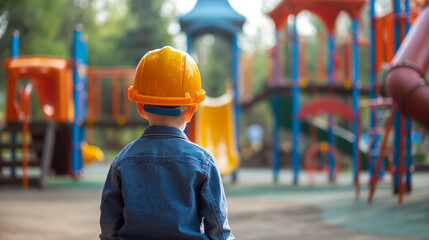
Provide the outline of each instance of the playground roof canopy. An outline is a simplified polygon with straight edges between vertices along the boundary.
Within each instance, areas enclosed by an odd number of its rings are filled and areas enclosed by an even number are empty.
[[[352,18],[359,19],[361,10],[363,6],[367,3],[367,0],[282,0],[268,15],[272,18],[275,24],[277,30],[282,29],[287,21],[288,16],[292,14],[297,15],[300,11],[305,10],[310,11],[319,16],[324,23],[328,30],[332,33],[335,29],[335,22],[338,15],[340,11],[346,11]]]
[[[180,17],[179,18],[181,29],[189,35],[195,37],[207,33],[216,33],[228,37],[232,37],[238,32],[240,32],[245,21],[245,17],[240,14],[233,9],[228,2],[228,0],[198,0],[194,8],[188,13]]]
[[[19,74],[23,74],[27,72],[26,69],[32,68],[39,69],[55,69],[62,70],[71,67],[71,63],[69,59],[57,57],[31,56],[24,56],[26,57],[10,58],[4,61],[3,65],[5,69],[9,71],[17,69]]]
[[[64,122],[71,122],[74,116],[73,105],[73,94],[72,61],[66,58],[43,56],[23,56],[19,57],[6,59],[3,63],[3,67],[6,69],[8,76],[6,108],[6,121],[19,121],[19,110],[14,103],[17,92],[17,83],[22,79],[29,78],[37,94],[38,100],[46,119]]]

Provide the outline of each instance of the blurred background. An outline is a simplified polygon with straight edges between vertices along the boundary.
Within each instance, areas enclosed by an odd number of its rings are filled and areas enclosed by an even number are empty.
[[[0,2],[0,59],[5,59],[11,55],[10,48],[12,32],[17,29],[20,34],[20,55],[45,55],[65,57],[72,57],[73,29],[78,22],[84,26],[84,34],[88,42],[88,65],[94,67],[100,66],[135,67],[140,59],[147,51],[167,45],[187,51],[186,34],[180,30],[178,18],[191,11],[196,4],[196,0],[162,0],[158,1],[144,0],[139,1],[111,0],[107,1],[95,0],[62,0],[58,1],[4,0]],[[245,79],[241,85],[241,102],[262,92],[269,84],[272,73],[272,53],[276,40],[276,30],[273,20],[267,15],[281,1],[277,0],[254,0],[250,3],[238,0],[230,0],[230,5],[247,19],[238,35],[238,45],[243,57],[241,79]],[[197,61],[203,78],[203,87],[209,96],[218,97],[226,92],[226,85],[231,79],[231,51],[229,51],[228,40],[221,36],[209,33],[201,35],[193,41],[192,54]],[[253,124],[259,125],[263,130],[263,145],[266,153],[260,155],[257,164],[269,167],[269,151],[274,129],[272,108],[269,100],[261,101],[242,112],[241,122],[239,127],[243,158],[242,164],[253,164],[246,160],[251,158],[250,142],[245,131]],[[326,58],[327,50],[327,30],[320,18],[316,15],[304,10],[297,16],[297,27],[299,34],[305,43],[306,54],[305,61],[307,75],[315,74],[321,67],[327,70],[328,65],[320,66],[320,61],[313,61],[320,58],[318,48]],[[91,143],[101,147],[109,160],[131,139],[139,135],[142,129],[128,129],[124,128],[119,135],[115,133],[119,129],[94,129],[94,133],[89,136]],[[370,87],[370,60],[370,51],[369,47],[370,27],[369,6],[365,5],[360,12],[359,37],[362,43],[359,49],[360,61],[359,65],[360,87]],[[417,126],[414,132],[413,151],[416,160],[422,163],[428,163],[429,157],[424,153],[429,141],[426,132]],[[335,24],[335,34],[338,44],[349,41],[351,36],[352,20],[346,13],[340,12]],[[292,82],[292,42],[283,41],[282,68],[282,82]],[[108,118],[112,113],[111,81],[103,81],[101,97],[103,118]],[[380,0],[375,3],[376,16],[382,16],[392,11],[392,3],[388,0]],[[32,119],[43,119],[43,115],[37,103],[37,98],[33,97]],[[362,120],[363,127],[369,129],[370,110],[364,110]],[[5,99],[7,80],[0,82],[0,99]],[[346,129],[351,129],[351,123],[338,118],[336,124]],[[278,130],[282,140],[289,137],[288,128],[283,127]],[[290,151],[291,145],[288,140],[281,144],[285,156]],[[5,101],[1,100],[0,105],[0,119],[4,117]],[[347,154],[342,156],[344,167],[350,166]],[[1,79],[6,79],[6,71],[1,67],[0,72]],[[137,112],[132,106],[132,114],[135,119],[139,119]],[[286,32],[291,30],[292,20],[288,21]],[[251,67],[245,63],[245,59],[252,59]],[[304,102],[311,98],[302,95]],[[319,118],[327,120],[327,115]],[[304,139],[310,135],[304,134]],[[286,158],[283,164],[288,164]]]
[[[82,122],[69,121],[65,137],[72,141],[73,123],[82,129],[82,142],[93,148],[85,151],[77,166],[67,167],[55,165],[47,171],[47,184],[42,184],[43,192],[30,187],[30,191],[7,187],[0,189],[0,239],[26,239],[37,231],[52,233],[52,239],[87,238],[97,233],[98,199],[109,164],[126,144],[139,137],[148,124],[127,99],[127,88],[131,85],[135,67],[146,52],[169,45],[190,53],[196,61],[201,72],[203,87],[210,99],[198,111],[214,118],[222,114],[222,120],[197,120],[188,134],[192,140],[205,138],[201,129],[212,128],[228,146],[218,142],[212,150],[220,161],[226,156],[226,166],[219,163],[231,209],[231,225],[237,229],[239,239],[393,239],[429,239],[429,203],[428,198],[429,136],[424,123],[413,121],[407,128],[407,135],[395,135],[386,127],[392,106],[382,84],[394,55],[393,28],[396,21],[403,38],[427,2],[398,0],[357,1],[359,6],[330,15],[323,2],[319,1],[322,14],[303,8],[295,17],[292,10],[283,6],[289,3],[299,5],[299,1],[263,0],[240,0],[218,1],[243,17],[243,22],[233,22],[241,29],[232,37],[219,31],[197,34],[190,38],[179,19],[196,9],[197,2],[216,2],[202,0],[0,0],[0,58],[4,66],[0,68],[0,160],[7,163],[0,170],[0,175],[15,177],[14,164],[3,159],[15,157],[15,147],[7,144],[24,120],[21,115],[17,126],[10,134],[2,131],[1,127],[7,125],[8,59],[14,55],[13,37],[19,35],[19,56],[52,56],[68,59],[75,57],[75,28],[80,23],[81,40],[87,44],[83,69],[77,69],[77,75],[87,77],[87,114]],[[49,201],[54,202],[52,211],[68,216],[56,233],[35,223],[29,224],[38,215],[49,225]],[[30,95],[31,123],[46,122],[45,100],[33,91]],[[74,235],[67,225],[84,215],[86,210],[92,214],[86,221],[92,229]],[[398,185],[399,154],[406,155],[404,189]],[[378,187],[375,205],[365,203],[367,195],[371,195],[371,180]],[[19,102],[19,88],[35,80],[25,76],[17,84],[13,99]],[[412,12],[397,14],[401,20],[393,20],[393,12],[398,1],[405,12],[408,3]],[[394,152],[400,138],[407,139],[406,152]],[[386,101],[386,106],[362,107],[372,100]],[[300,117],[295,102],[311,114]],[[384,154],[380,143],[385,135],[389,146]],[[34,137],[18,137],[18,142],[30,139],[30,145],[38,140]],[[33,199],[43,212],[27,206]],[[300,230],[293,231],[282,229],[285,224]],[[381,169],[376,171],[379,154],[382,162]],[[407,197],[402,208],[398,203],[403,204],[402,193]],[[224,103],[228,93],[234,97]],[[25,221],[28,226],[20,226],[19,221]],[[18,149],[16,155],[26,155]],[[40,172],[30,170],[30,176]],[[259,229],[267,235],[257,235]],[[305,108],[314,103],[313,109]],[[42,151],[33,154],[43,156]]]

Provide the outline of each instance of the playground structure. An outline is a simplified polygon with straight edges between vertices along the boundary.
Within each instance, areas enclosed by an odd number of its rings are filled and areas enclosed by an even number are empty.
[[[372,201],[382,164],[383,160],[389,153],[387,146],[387,142],[392,126],[394,129],[394,146],[391,152],[393,155],[393,189],[394,193],[398,193],[398,204],[402,203],[403,199],[403,193],[411,191],[412,186],[411,177],[411,121],[405,117],[411,117],[429,131],[428,113],[424,109],[428,109],[429,101],[428,95],[429,91],[428,84],[425,75],[429,65],[429,50],[426,43],[427,36],[429,36],[429,30],[427,23],[429,20],[429,1],[424,1],[420,12],[412,25],[410,4],[407,0],[402,8],[400,1],[394,1],[394,9],[393,14],[395,19],[394,24],[391,28],[386,30],[393,32],[395,40],[393,48],[396,52],[391,63],[391,66],[385,75],[385,87],[388,94],[393,100],[391,106],[389,116],[387,120],[384,133],[382,137],[382,143],[377,155],[375,169],[370,182],[370,192],[368,198],[368,202]],[[378,99],[367,105],[374,107],[385,105],[382,100]],[[380,33],[383,29],[373,27],[373,38],[380,38]],[[374,63],[379,65],[380,58],[380,54],[374,53],[375,59]],[[376,75],[377,71],[372,74]]]
[[[297,185],[301,166],[300,145],[301,120],[308,116],[314,117],[323,114],[328,115],[328,120],[326,136],[326,144],[334,149],[334,115],[345,116],[353,125],[352,134],[357,135],[357,121],[358,104],[360,96],[359,77],[359,42],[358,35],[360,12],[366,1],[305,1],[283,0],[268,14],[275,22],[277,42],[273,50],[273,75],[272,88],[281,87],[281,61],[280,55],[281,31],[285,26],[290,15],[294,16],[293,20],[291,41],[292,47],[292,64],[291,105],[292,111],[291,115],[292,123],[292,146],[293,182]],[[297,15],[304,10],[310,11],[320,18],[326,28],[328,47],[328,83],[326,87],[328,96],[314,98],[303,106],[301,106],[301,90],[309,86],[309,79],[304,78],[307,74],[301,72],[306,70],[302,64],[303,54],[300,54],[301,43],[297,29]],[[352,38],[351,53],[343,59],[349,59],[350,63],[346,62],[343,71],[343,79],[338,79],[338,71],[336,61],[338,57],[335,34],[336,19],[341,11],[346,12],[352,19]],[[280,126],[279,118],[281,109],[279,94],[272,97],[274,115],[273,150],[274,179],[277,180],[280,161],[279,152],[279,138],[277,133]],[[352,107],[347,106],[339,99],[332,97],[340,87],[349,90],[352,97]],[[329,179],[332,183],[335,176],[336,162],[340,161],[335,159],[333,154],[329,154],[328,158],[329,172]],[[352,157],[356,160],[358,151],[357,141],[352,138]],[[313,91],[313,97],[318,93]],[[344,84],[334,86],[339,83]]]
[[[20,57],[16,59],[6,60],[5,66],[8,71],[10,78],[8,82],[8,95],[6,115],[6,124],[2,129],[3,134],[8,132],[11,138],[11,143],[2,143],[1,149],[10,149],[11,159],[2,156],[0,163],[1,168],[10,168],[10,174],[2,177],[0,183],[15,184],[23,182],[24,188],[28,186],[27,182],[45,187],[47,175],[53,172],[57,175],[69,175],[77,179],[84,172],[84,163],[93,160],[102,160],[103,155],[100,149],[85,142],[86,138],[92,138],[92,126],[109,127],[141,126],[143,121],[133,119],[133,113],[127,92],[135,72],[135,68],[101,67],[87,67],[86,43],[82,36],[80,26],[75,32],[74,60],[48,57]],[[238,145],[236,139],[236,121],[229,121],[234,114],[239,112],[233,99],[229,93],[218,100],[214,100],[215,104],[202,104],[200,111],[212,116],[220,117],[219,121],[229,123],[220,128],[213,119],[202,116],[197,116],[187,129],[191,139],[207,147],[214,146],[213,152],[217,158],[226,160],[220,166],[221,175],[231,174],[238,168],[240,160],[237,149]],[[29,130],[24,130],[21,144],[17,144],[17,133],[28,126],[29,114],[21,120],[18,116],[19,104],[14,100],[16,83],[23,78],[29,78],[32,85],[36,91],[45,120],[41,122],[29,121]],[[236,15],[243,21],[232,29],[223,30],[234,44],[235,58],[231,60],[233,67],[233,72],[238,73],[238,51],[235,32],[240,30],[245,19],[240,15]],[[110,121],[103,115],[102,110],[106,103],[101,103],[102,89],[106,83],[111,86],[111,116]],[[40,175],[34,178],[28,178],[27,173],[28,164],[32,167],[40,168]],[[13,58],[18,57],[18,35],[12,39]],[[16,156],[17,148],[24,148],[22,155],[23,161]],[[16,168],[22,168],[22,177],[17,176]],[[21,105],[30,100],[30,94],[21,101]],[[193,128],[206,129],[203,134]],[[227,6],[236,14],[225,0]],[[16,68],[16,62],[21,64]],[[26,139],[31,139],[30,145]],[[42,152],[36,148],[43,148]],[[199,133],[192,136],[195,131]],[[235,74],[235,80],[239,75]],[[24,92],[20,95],[25,96]]]
[[[310,161],[308,156],[318,149],[323,152],[338,147],[333,145],[334,115],[340,116],[345,120],[352,122],[351,141],[352,147],[347,146],[340,149],[343,153],[345,148],[351,148],[353,160],[353,181],[359,188],[359,176],[362,161],[361,157],[366,157],[368,161],[368,167],[374,183],[375,168],[377,173],[381,177],[379,162],[385,158],[393,158],[393,152],[381,152],[381,130],[389,132],[381,126],[382,113],[379,107],[384,106],[389,107],[393,104],[391,99],[382,99],[381,70],[392,60],[394,53],[394,42],[399,47],[400,43],[399,39],[404,37],[408,24],[415,19],[419,8],[411,9],[410,15],[409,2],[405,1],[402,6],[396,1],[395,20],[393,12],[381,17],[375,17],[375,1],[369,1],[372,19],[370,40],[359,39],[358,31],[361,8],[365,5],[367,1],[303,1],[283,0],[268,15],[273,19],[277,31],[276,36],[277,40],[275,46],[266,53],[272,58],[266,90],[254,96],[249,93],[248,86],[243,100],[242,109],[247,110],[256,103],[267,98],[271,98],[274,122],[273,138],[273,166],[274,180],[277,181],[280,166],[279,139],[278,130],[287,120],[291,121],[293,151],[292,160],[294,176],[293,182],[297,183],[301,166],[300,145],[300,133],[311,135],[311,144],[305,158],[305,162]],[[307,10],[316,15],[323,22],[327,32],[328,62],[327,73],[323,73],[324,56],[320,53],[323,47],[318,47],[316,55],[317,63],[315,74],[309,73],[306,37],[299,37],[296,27],[297,16],[302,10]],[[411,189],[411,160],[410,121],[407,120],[407,131],[401,135],[398,131],[399,125],[395,129],[396,134],[395,147],[396,151],[403,148],[399,146],[399,139],[406,139],[405,151],[401,150],[407,154],[405,170],[399,168],[399,153],[395,153],[395,164],[389,162],[395,178],[394,191],[398,193],[398,175],[400,170],[406,174],[406,189]],[[361,111],[366,107],[371,107],[370,136],[370,149],[365,153],[358,147]],[[340,11],[346,12],[352,19],[352,28],[351,45],[347,41],[337,42],[335,36],[335,22]],[[360,80],[359,71],[360,65],[359,50],[363,46],[369,46],[371,55],[369,70],[370,83],[365,87]],[[325,136],[320,136],[320,129],[315,130],[313,118],[306,122],[304,115],[314,117],[323,113],[328,115],[327,131]],[[289,79],[285,76],[283,52],[288,49],[291,44],[292,84],[283,84]],[[335,177],[336,168],[335,154],[329,153],[328,175],[331,182]],[[248,73],[251,69],[253,60],[257,57],[253,56],[243,62],[247,70],[242,71],[247,78],[252,78]],[[352,107],[344,106],[343,99],[334,99],[333,94],[352,97]],[[313,99],[301,107],[302,93],[309,93]],[[292,26],[285,29],[286,36],[281,35],[290,15],[294,16]],[[414,112],[414,118],[424,126],[423,114]],[[424,72],[425,68],[418,65],[417,70],[419,77],[424,79]],[[424,88],[424,81],[417,81],[415,88]],[[292,109],[292,113],[283,118],[285,108]],[[411,86],[397,87],[393,84],[395,90],[402,89],[411,89]],[[421,97],[419,104],[413,106],[422,106],[426,101]],[[416,69],[413,64],[404,64],[406,68]],[[317,33],[317,41],[321,42],[323,34]],[[361,101],[360,96],[369,96],[370,100]],[[318,84],[324,79],[328,79],[328,85]],[[413,46],[419,46],[424,43],[418,42]],[[248,81],[243,80],[244,84],[251,85]],[[418,112],[420,108],[412,108]],[[319,144],[315,139],[322,140]],[[304,162],[304,167],[310,165]],[[318,94],[325,93],[323,97]],[[309,123],[310,129],[306,130]],[[339,136],[335,136],[338,142]]]
[[[381,17],[375,15],[375,1],[370,1],[371,25],[370,58],[370,86],[366,91],[371,100],[361,102],[359,108],[359,97],[362,93],[359,80],[359,47],[358,32],[360,10],[367,1],[302,1],[284,0],[273,10],[269,14],[276,24],[277,34],[277,43],[273,49],[273,79],[271,83],[271,90],[275,121],[274,140],[274,175],[276,180],[276,171],[278,167],[278,136],[276,132],[279,122],[279,101],[276,93],[284,93],[285,86],[280,87],[281,73],[281,61],[279,48],[281,40],[279,30],[283,28],[287,21],[289,15],[295,15],[292,30],[293,58],[293,82],[290,90],[292,94],[292,130],[294,183],[297,183],[300,165],[299,146],[300,127],[303,113],[313,108],[314,113],[321,112],[330,114],[351,112],[343,108],[335,107],[335,111],[330,111],[328,105],[335,106],[334,100],[323,100],[319,97],[301,108],[300,103],[300,93],[308,84],[303,71],[300,49],[302,42],[298,40],[296,25],[296,15],[303,10],[307,10],[316,14],[325,24],[329,33],[329,86],[336,82],[335,63],[336,53],[334,33],[336,17],[340,11],[346,11],[352,18],[352,81],[344,78],[344,88],[351,88],[353,114],[348,114],[353,122],[353,175],[358,197],[360,163],[361,150],[358,148],[360,115],[361,110],[365,108],[371,108],[370,135],[370,148],[367,153],[369,162],[368,166],[372,177],[370,193],[367,201],[371,201],[377,181],[379,177],[383,160],[393,158],[392,162],[388,162],[394,178],[393,190],[399,195],[398,202],[402,202],[402,192],[411,190],[411,121],[404,118],[404,112],[422,125],[427,128],[427,115],[421,111],[427,107],[427,84],[425,80],[425,72],[428,66],[427,53],[422,39],[428,36],[427,27],[422,24],[428,21],[423,10],[416,19],[412,29],[417,29],[408,34],[405,43],[400,44],[417,13],[417,9],[410,10],[410,1],[393,1],[394,12]],[[386,75],[386,92],[394,99],[382,99],[382,90],[380,86],[381,72],[383,65],[388,65],[398,47],[400,49],[393,60],[392,66]],[[394,146],[390,152],[386,148],[387,141],[394,117],[395,119],[395,135]],[[390,115],[384,128],[380,127],[381,121],[381,107],[391,107]],[[335,169],[334,154],[330,154],[329,167],[329,178],[333,180]],[[328,129],[328,144],[332,142],[332,132]],[[315,143],[327,151],[326,142]],[[328,128],[332,127],[332,117],[328,117]],[[405,81],[407,75],[416,77],[410,81]],[[318,147],[310,147],[309,152],[314,152]],[[405,184],[401,183],[405,174]],[[324,106],[323,101],[330,102]],[[330,89],[331,94],[337,91]],[[426,0],[424,5],[429,4]],[[409,103],[412,98],[413,104]],[[400,109],[402,113],[395,109]]]
[[[210,150],[213,154],[218,163],[220,172],[223,176],[233,174],[233,179],[236,180],[236,171],[240,164],[239,150],[240,122],[239,83],[239,61],[240,57],[237,34],[241,31],[245,18],[234,10],[229,4],[227,0],[198,0],[194,8],[188,13],[178,18],[182,29],[187,35],[187,49],[188,53],[192,54],[192,44],[194,39],[205,34],[210,33],[217,34],[225,38],[229,43],[232,54],[231,65],[233,94],[228,93],[218,98],[210,98],[200,105],[200,109],[192,121],[188,124],[187,133],[191,140]],[[218,124],[221,122],[225,124]]]
[[[82,175],[84,162],[101,161],[104,156],[100,149],[85,142],[85,134],[82,122],[86,119],[86,75],[87,67],[86,42],[82,36],[82,27],[77,25],[74,35],[74,59],[40,56],[19,56],[19,32],[14,32],[12,39],[12,56],[3,63],[8,74],[5,125],[0,130],[2,134],[1,140],[5,138],[4,134],[8,134],[10,141],[5,143],[1,142],[0,169],[0,184],[18,184],[22,182],[25,188],[31,185],[45,186],[48,174],[67,175],[77,178]],[[31,111],[31,89],[34,88],[44,120],[39,122],[30,121]],[[19,89],[19,103],[16,99],[18,85],[26,79],[30,80],[26,87]],[[38,173],[29,176],[28,167],[34,167]],[[2,168],[10,168],[10,174],[6,175]]]
[[[124,126],[125,124],[134,126],[142,123],[137,121],[133,117],[133,104],[128,99],[128,88],[131,84],[135,73],[135,68],[131,67],[89,67],[88,72],[88,108],[87,125],[90,127],[94,125],[108,127]],[[110,88],[108,94],[112,97],[111,106],[111,117],[102,116],[102,110],[105,103],[102,103],[103,83],[110,83]]]
[[[359,175],[363,156],[367,156],[371,177],[371,200],[379,174],[383,169],[383,161],[387,160],[395,180],[393,190],[403,196],[402,175],[406,174],[405,189],[411,190],[410,120],[406,120],[405,130],[401,127],[400,118],[389,117],[385,127],[380,119],[381,108],[399,109],[427,128],[427,117],[422,109],[428,101],[427,86],[423,79],[428,66],[427,49],[423,47],[424,36],[428,36],[427,29],[422,22],[427,21],[427,6],[414,22],[413,30],[422,34],[411,33],[394,59],[394,50],[399,48],[401,39],[410,25],[409,2],[405,0],[404,9],[399,8],[399,1],[394,1],[395,12],[381,17],[375,16],[375,1],[370,1],[371,25],[371,41],[359,39],[359,20],[362,7],[367,4],[367,0],[329,0],[325,1],[307,0],[283,0],[268,15],[273,19],[276,29],[276,45],[268,53],[272,59],[267,80],[268,87],[262,92],[254,96],[248,93],[250,76],[244,74],[240,77],[239,70],[242,64],[242,73],[248,73],[243,66],[252,67],[252,60],[247,62],[241,59],[236,37],[246,19],[231,8],[227,0],[217,1],[199,0],[192,11],[179,18],[181,27],[188,37],[188,52],[192,53],[194,39],[206,33],[217,34],[227,39],[231,47],[232,91],[219,98],[210,98],[200,105],[200,109],[186,130],[189,138],[214,153],[223,176],[232,174],[235,180],[240,163],[240,113],[247,110],[260,101],[270,99],[274,118],[272,160],[274,181],[278,181],[281,166],[279,129],[283,127],[291,129],[293,181],[297,185],[302,165],[306,170],[315,172],[319,166],[314,167],[314,156],[320,153],[327,155],[327,168],[329,182],[334,183],[340,167],[341,158],[339,152],[349,152],[352,157],[353,180],[357,187],[357,197],[359,190]],[[74,61],[56,58],[49,62],[39,62],[38,70],[41,74],[52,66],[61,65],[70,81],[74,69],[74,86],[57,86],[59,90],[53,90],[35,76],[31,76],[31,81],[42,105],[47,105],[46,112],[56,103],[55,109],[69,109],[54,116],[46,115],[48,129],[55,129],[41,133],[44,137],[39,146],[45,148],[39,157],[50,156],[44,153],[62,148],[50,144],[61,129],[66,126],[61,135],[66,139],[72,139],[72,147],[67,156],[72,156],[71,160],[57,163],[54,152],[52,166],[57,174],[69,174],[78,178],[83,168],[82,158],[97,158],[98,149],[83,143],[85,138],[92,136],[83,129],[93,126],[118,126],[141,125],[142,121],[134,121],[132,107],[127,98],[127,90],[134,74],[134,68],[87,67],[85,54]],[[326,34],[318,33],[317,40],[320,44],[316,53],[318,61],[315,75],[309,72],[308,39],[299,35],[297,29],[297,17],[304,9],[314,13],[324,23]],[[371,108],[370,149],[365,153],[358,148],[361,111],[365,108]],[[7,129],[13,132],[21,131],[28,121],[24,105],[20,108],[11,107],[12,95],[6,104],[9,108],[5,118],[16,123],[7,123]],[[352,19],[352,34],[346,41],[340,41],[335,35],[335,24],[338,16],[344,10]],[[359,74],[359,63],[365,60],[359,58],[359,48],[370,46],[370,86],[362,86]],[[106,121],[102,114],[103,104],[100,97],[103,83],[111,82],[111,113],[113,121]],[[285,75],[282,46],[290,47],[292,76],[290,83]],[[386,77],[386,91],[393,99],[382,98],[381,70],[393,59],[393,67]],[[57,95],[65,99],[75,98],[73,101],[54,101],[52,94],[39,94],[38,92],[55,92],[64,90],[69,93]],[[386,148],[390,125],[394,125],[395,137],[395,147]],[[33,141],[29,148],[36,147],[36,129],[46,129],[30,122],[29,127]],[[352,125],[351,130],[343,131],[336,124],[337,116]],[[301,145],[301,134],[309,134],[311,142],[309,147]],[[23,165],[19,162],[8,161],[3,167],[13,168]],[[402,81],[402,74],[416,77],[410,82]],[[292,29],[286,29],[287,19],[293,15]],[[16,139],[10,145],[2,144],[2,148],[17,148]],[[317,125],[321,115],[325,115],[327,124]],[[26,100],[26,91],[22,91],[21,106]],[[45,165],[42,175],[46,175],[50,168]],[[76,57],[87,50],[76,50]],[[361,96],[369,96],[369,100],[360,101]],[[324,43],[327,47],[327,54],[323,55]],[[52,120],[67,124],[50,124]],[[24,115],[19,121],[19,109]],[[305,147],[305,154],[301,157],[301,149]],[[80,44],[75,44],[82,49],[86,47]],[[24,140],[22,148],[28,147]],[[82,36],[78,30],[78,40]],[[75,88],[74,94],[69,94]]]
[[[304,5],[293,1],[282,1],[280,5],[270,13],[276,24],[277,34],[277,43],[273,50],[274,67],[269,89],[258,96],[254,97],[250,96],[240,89],[248,87],[244,80],[241,86],[238,72],[239,56],[236,40],[236,35],[244,21],[229,5],[226,1],[219,1],[199,0],[191,12],[179,18],[182,29],[188,34],[188,52],[192,52],[192,42],[198,36],[207,33],[213,33],[223,36],[231,42],[233,54],[232,66],[235,109],[234,113],[236,133],[234,138],[239,139],[240,111],[247,109],[255,103],[272,96],[272,102],[274,110],[275,127],[273,131],[273,164],[274,180],[277,181],[280,167],[279,139],[278,135],[280,124],[280,97],[278,93],[289,95],[292,91],[292,100],[295,111],[293,121],[294,151],[293,149],[294,182],[297,183],[301,163],[299,154],[298,137],[300,131],[299,122],[310,116],[315,116],[322,114],[338,115],[349,121],[353,122],[355,134],[357,130],[356,118],[357,114],[360,89],[357,82],[358,76],[358,49],[357,26],[354,32],[353,44],[345,44],[336,47],[334,34],[336,18],[340,11],[345,10],[355,19],[354,24],[357,25],[360,10],[367,1],[360,1],[349,4],[343,3],[338,5],[335,1],[329,4],[328,15],[323,11],[327,8],[319,5],[320,1],[305,1]],[[323,66],[318,64],[317,82],[326,77],[330,79],[328,85],[308,85],[309,80],[304,77],[308,77],[305,64],[298,64],[308,62],[300,60],[298,35],[295,28],[292,42],[294,49],[293,61],[294,65],[294,83],[290,86],[280,86],[280,51],[279,47],[281,41],[279,31],[285,24],[285,20],[292,13],[298,14],[302,10],[309,9],[319,14],[327,25],[329,32],[329,76],[323,73]],[[300,90],[312,93],[321,92],[336,94],[353,95],[353,110],[339,100],[329,96],[325,101],[321,98],[316,99],[304,107],[302,112],[299,112]],[[330,146],[322,149],[329,149],[329,179],[333,182],[335,178],[335,169],[338,169],[339,161],[333,141],[334,136],[333,129],[334,122],[331,116],[327,130],[323,130],[327,136],[322,146]],[[336,67],[337,54],[337,48],[343,52],[341,77]],[[357,156],[357,146],[354,140],[349,137],[344,142],[349,142],[352,155]],[[194,127],[191,123],[188,129],[189,138],[194,139]],[[319,138],[314,126],[306,127],[317,134],[314,138]],[[206,147],[206,142],[197,139],[196,142]],[[334,84],[340,82],[337,78],[343,78],[342,85]],[[299,77],[299,71],[303,72],[303,77]],[[239,92],[243,92],[245,96],[241,97]],[[199,132],[204,130],[198,127]],[[320,106],[320,101],[325,104]],[[291,4],[294,6],[282,6]],[[221,166],[221,174],[224,172]],[[305,56],[301,52],[301,57]],[[214,120],[212,124],[217,124]]]

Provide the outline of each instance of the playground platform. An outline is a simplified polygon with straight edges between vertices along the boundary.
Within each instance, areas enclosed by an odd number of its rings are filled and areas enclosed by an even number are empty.
[[[239,171],[238,182],[234,184],[228,176],[224,180],[228,203],[230,224],[237,239],[252,240],[278,240],[283,239],[306,240],[333,240],[337,239],[348,240],[429,239],[429,173],[416,173],[413,177],[413,193],[404,197],[403,205],[397,205],[397,198],[393,196],[388,178],[378,185],[373,204],[366,204],[367,189],[364,183],[360,200],[355,200],[354,189],[351,183],[351,174],[342,173],[336,186],[329,185],[323,175],[318,176],[313,186],[309,186],[308,177],[302,173],[299,186],[293,186],[291,171],[281,171],[278,184],[273,184],[271,169],[243,169]],[[108,168],[108,163],[99,163],[88,167],[86,176],[76,182],[68,178],[50,178],[46,189],[42,190],[33,188],[25,191],[19,188],[4,187],[0,189],[0,239],[5,240],[31,239],[36,240],[98,239],[99,227],[98,222],[101,191]],[[367,182],[368,176],[362,178],[362,182]]]

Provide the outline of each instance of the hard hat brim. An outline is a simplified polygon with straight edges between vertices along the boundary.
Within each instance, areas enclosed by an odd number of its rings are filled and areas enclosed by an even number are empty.
[[[196,92],[196,93],[193,99],[189,93],[185,93],[185,97],[166,97],[152,96],[140,94],[138,92],[132,85],[128,90],[128,96],[129,100],[133,102],[152,105],[167,106],[191,106],[196,105],[202,102],[206,97],[206,92],[202,89]]]

